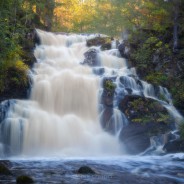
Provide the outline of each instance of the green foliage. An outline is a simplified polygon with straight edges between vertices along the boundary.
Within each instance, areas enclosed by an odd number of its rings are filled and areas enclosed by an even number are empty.
[[[109,91],[114,91],[116,87],[116,85],[112,82],[114,81],[109,80],[105,80],[104,84],[104,88]]]
[[[176,105],[178,107],[183,109],[184,105],[183,106],[184,102],[184,84],[182,79],[178,79],[177,81],[174,81],[174,84],[171,89],[171,92],[173,96],[174,100],[174,105]]]
[[[169,115],[165,109],[157,102],[152,100],[139,98],[134,100],[129,103],[129,108],[127,112],[125,112],[127,116],[131,117],[132,116],[131,120],[132,122],[139,123],[147,123],[152,122],[159,123],[161,122],[167,124],[171,122],[171,119]],[[131,114],[133,111],[134,113],[133,117]]]
[[[136,35],[133,35],[135,36],[131,38],[130,43],[134,43],[135,45],[135,41],[134,37],[136,36],[137,37],[138,35],[139,40],[136,40],[137,46],[135,50],[132,50],[131,58],[136,62],[136,64],[140,66],[141,67],[146,67],[151,64],[152,64],[153,57],[154,55],[158,55],[161,60],[163,59],[164,55],[170,56],[171,52],[168,45],[169,44],[162,43],[164,42],[155,36],[152,36],[152,33],[143,33],[145,32],[135,34],[135,32],[131,33]]]
[[[166,81],[167,83],[168,77],[166,75],[160,72],[155,72],[148,74],[145,78],[147,82],[148,82],[154,85],[158,86],[159,85],[163,85]]]
[[[27,74],[28,66],[23,62],[25,59],[25,53],[31,51],[23,51],[23,48],[29,47],[27,43],[26,37],[27,33],[31,33],[35,26],[39,28],[40,27],[45,28],[52,25],[52,21],[53,5],[54,1],[50,0],[43,0],[39,1],[31,0],[10,0],[4,1],[0,1],[0,61],[0,95],[7,90],[9,90],[14,87],[20,88],[28,85],[28,79]]]
[[[28,83],[28,78],[27,74],[28,66],[23,63],[23,62],[19,60],[15,61],[9,61],[11,60],[5,62],[1,62],[0,65],[0,91],[1,93],[5,91],[5,90],[11,86],[26,86]]]

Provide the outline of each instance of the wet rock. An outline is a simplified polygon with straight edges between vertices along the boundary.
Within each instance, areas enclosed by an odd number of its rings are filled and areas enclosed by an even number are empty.
[[[35,44],[40,45],[41,44],[41,40],[36,31],[35,29],[34,32],[32,34],[32,40],[33,40]]]
[[[8,168],[4,163],[3,164],[1,160],[0,165],[0,175],[11,175],[11,172]]]
[[[98,67],[94,68],[93,69],[94,74],[102,76],[100,75],[103,75],[105,72],[105,68],[101,68]]]
[[[87,40],[87,45],[88,47],[95,46],[101,46],[102,51],[103,50],[107,50],[111,49],[111,38],[107,37],[103,37],[99,36],[97,37],[96,37],[92,39]]]
[[[167,153],[171,153],[184,152],[184,140],[180,139],[172,141],[171,141],[165,144],[163,148]]]
[[[119,44],[118,49],[120,53],[123,58],[128,58],[129,56],[129,50],[126,42],[124,43]]]
[[[84,53],[84,56],[85,58],[82,64],[86,64],[90,66],[98,66],[99,65],[98,56],[98,50],[94,49],[89,49],[88,51]]]
[[[133,91],[131,88],[125,88],[129,95],[130,94],[131,95]]]
[[[174,123],[170,116],[165,107],[164,107],[158,102],[152,99],[147,98],[135,95],[126,95],[120,102],[119,107],[121,111],[125,114],[128,119],[130,123],[125,127],[122,130],[120,134],[120,139],[127,150],[128,153],[133,154],[137,154],[142,152],[146,150],[150,145],[150,139],[152,136],[156,136],[167,133],[168,132],[174,128]]]
[[[110,50],[111,48],[111,42],[106,43],[102,44],[101,49],[102,50]]]
[[[114,96],[115,92],[116,86],[113,81],[115,80],[112,78],[104,78],[103,81],[103,92],[101,98],[101,104],[106,105],[104,106],[112,107],[113,105]]]
[[[141,123],[153,122],[158,123],[162,122],[168,124],[170,124],[172,120],[171,120],[170,116],[165,107],[164,107],[158,102],[152,99],[143,97],[136,95],[126,95],[119,103],[119,107],[122,112],[127,116],[130,122]]]
[[[17,102],[15,101],[17,100],[5,100],[7,101],[2,101],[4,102],[0,103],[0,124],[7,116],[8,110],[11,105]]]
[[[77,172],[79,174],[96,174],[95,171],[90,168],[91,167],[85,166],[83,166],[79,168]]]
[[[23,175],[18,177],[17,176],[16,183],[19,184],[29,184],[34,183],[33,179],[29,176],[25,175]]]
[[[150,139],[152,136],[162,134],[162,132],[164,132],[168,130],[168,127],[163,123],[156,123],[152,122],[144,124],[138,123],[130,123],[128,126],[124,127],[120,133],[120,139],[128,154],[138,154],[144,151],[148,148],[150,147],[151,143],[150,144]]]
[[[113,108],[111,107],[104,107],[104,109],[101,115],[100,121],[101,123],[102,128],[106,131],[112,134],[113,134],[115,133],[114,126],[113,110]]]

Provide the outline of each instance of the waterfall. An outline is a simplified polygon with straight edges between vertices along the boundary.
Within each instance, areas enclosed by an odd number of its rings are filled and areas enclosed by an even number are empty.
[[[37,62],[34,67],[33,84],[30,100],[25,101],[17,100],[15,104],[9,109],[7,117],[0,125],[2,136],[1,142],[6,146],[5,150],[11,155],[36,156],[91,156],[116,155],[120,155],[120,145],[117,137],[115,137],[103,131],[98,119],[98,104],[99,78],[93,74],[92,68],[80,64],[84,59],[84,54],[88,49],[86,46],[86,39],[94,36],[70,35],[57,35],[37,30],[39,36],[41,40],[41,45],[36,47],[34,52]]]
[[[122,154],[122,149],[118,139],[118,135],[122,128],[128,124],[127,118],[118,108],[119,100],[123,99],[126,95],[135,95],[148,97],[156,100],[163,104],[177,121],[180,122],[182,117],[173,106],[170,94],[166,89],[160,86],[156,90],[154,86],[144,81],[141,81],[137,75],[135,68],[129,68],[125,59],[120,57],[120,53],[113,42],[113,49],[108,51],[101,51],[99,47],[93,47],[93,53],[97,54],[98,66],[90,66],[82,64],[85,59],[85,54],[89,49],[86,45],[86,40],[100,35],[79,35],[71,34],[67,35],[55,34],[37,30],[42,45],[36,46],[34,53],[37,61],[33,68],[33,85],[31,91],[31,96],[29,100],[16,100],[3,102],[6,109],[2,111],[4,119],[0,125],[0,155],[4,154],[10,156],[23,156],[27,157],[40,156],[109,156]],[[106,97],[102,100],[104,93],[102,82],[104,78],[109,78],[116,86],[114,94]],[[105,130],[111,129],[110,134]],[[159,96],[165,97],[161,100]]]

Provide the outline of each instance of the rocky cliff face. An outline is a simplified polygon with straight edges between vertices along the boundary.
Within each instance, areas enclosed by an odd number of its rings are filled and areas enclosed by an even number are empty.
[[[138,154],[151,147],[153,143],[162,145],[166,144],[169,151],[169,141],[176,139],[175,135],[170,136],[169,132],[175,129],[175,120],[169,113],[162,103],[168,104],[172,102],[166,89],[158,87],[161,85],[170,88],[174,82],[169,80],[169,76],[179,75],[176,62],[172,63],[171,59],[173,58],[171,53],[169,52],[169,48],[163,43],[159,43],[158,38],[150,38],[150,47],[157,47],[156,44],[160,44],[159,48],[155,52],[149,51],[151,48],[149,48],[147,43],[144,53],[134,53],[139,51],[139,41],[126,40],[117,47],[122,57],[127,59],[130,67],[136,66],[138,69],[138,74],[139,78],[135,76],[121,76],[119,79],[119,83],[116,87],[117,80],[116,75],[103,78],[102,87],[101,104],[103,105],[104,109],[101,115],[101,124],[104,129],[105,130],[112,134],[116,134],[115,127],[115,120],[113,115],[114,113],[114,101],[118,105],[118,109],[123,113],[128,121],[122,129],[119,135],[119,137],[127,152],[131,154]],[[96,66],[95,62],[97,57],[95,54],[90,54],[91,58],[88,60],[86,56],[86,61],[92,61],[90,66]],[[94,40],[88,40],[90,46],[96,45],[101,42],[97,38]],[[151,59],[150,64],[144,61],[150,57]],[[149,85],[140,79],[143,79],[154,85]],[[105,73],[102,67],[103,72],[95,74],[102,75]],[[146,54],[145,58],[140,54]],[[89,49],[88,55],[91,51]],[[164,93],[167,93],[166,97]],[[149,52],[149,54],[145,53]]]

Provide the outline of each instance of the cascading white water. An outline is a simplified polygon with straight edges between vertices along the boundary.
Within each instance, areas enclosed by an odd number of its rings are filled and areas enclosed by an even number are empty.
[[[125,59],[119,57],[120,53],[116,48],[108,51],[101,51],[99,47],[94,47],[98,52],[98,58],[100,67],[91,67],[80,64],[84,61],[84,53],[90,49],[86,47],[86,39],[92,38],[96,35],[87,36],[81,35],[59,35],[38,30],[36,30],[41,40],[41,45],[37,46],[34,52],[37,62],[33,69],[33,85],[31,93],[31,100],[23,101],[18,100],[12,104],[5,119],[0,125],[1,134],[0,137],[0,154],[3,149],[11,155],[40,156],[101,156],[120,155],[122,152],[118,137],[120,131],[128,122],[126,118],[118,108],[118,100],[129,94],[149,97],[161,102],[178,122],[183,118],[172,105],[172,101],[169,93],[165,88],[159,87],[158,91],[167,101],[160,100],[156,94],[154,87],[146,82],[139,80],[135,68],[129,69]],[[116,136],[110,135],[101,128],[98,112],[99,106],[99,98],[100,80],[99,76],[95,76],[93,72],[101,68],[105,71],[100,77],[112,77],[117,86],[113,106],[112,116],[107,123],[113,122],[113,128]],[[100,114],[102,115],[106,108],[101,105]]]
[[[73,35],[56,35],[38,30],[37,31],[41,41],[41,45],[36,47],[35,54],[38,62],[34,65],[33,86],[30,101],[19,101],[9,110],[9,114],[1,128],[3,131],[8,133],[3,137],[8,141],[9,149],[11,154],[19,154],[20,151],[22,155],[31,156],[86,156],[119,155],[120,153],[120,146],[117,138],[103,131],[98,120],[98,101],[99,79],[92,73],[92,69],[90,67],[81,65],[80,63],[84,58],[83,53],[89,49],[85,46],[86,42],[87,36]]]

